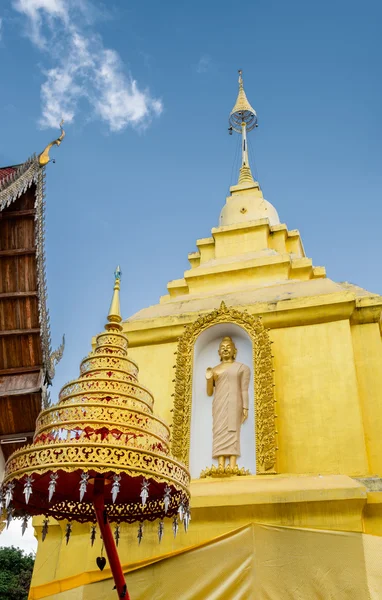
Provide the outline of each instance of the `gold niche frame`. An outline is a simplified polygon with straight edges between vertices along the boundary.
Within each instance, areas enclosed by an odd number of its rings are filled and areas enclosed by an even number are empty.
[[[253,350],[253,362],[255,402],[256,474],[276,474],[277,433],[275,423],[276,416],[275,409],[275,398],[273,370],[273,359],[268,331],[264,326],[261,317],[251,315],[247,312],[228,307],[223,301],[219,308],[207,314],[201,316],[188,326],[178,340],[176,356],[175,386],[172,431],[172,455],[188,467],[189,463],[191,419],[194,345],[199,335],[207,329],[217,324],[226,323],[236,324],[246,331],[252,340]]]

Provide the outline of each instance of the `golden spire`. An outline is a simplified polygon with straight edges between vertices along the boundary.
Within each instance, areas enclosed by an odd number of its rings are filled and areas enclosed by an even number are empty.
[[[59,146],[64,138],[65,136],[65,132],[63,128],[64,120],[62,119],[60,123],[61,134],[60,135],[57,139],[51,142],[38,157],[40,166],[44,166],[50,162],[49,152],[51,148],[55,145]]]
[[[234,107],[230,114],[229,120],[230,126],[229,130],[230,132],[234,131],[241,134],[242,138],[242,161],[238,184],[253,184],[254,181],[249,164],[247,140],[247,133],[257,126],[257,117],[256,112],[249,103],[244,90],[242,75],[242,71],[239,69],[239,93]]]
[[[120,282],[122,273],[120,267],[118,266],[115,271],[114,276],[115,277],[114,288],[112,299],[107,320],[108,318],[108,324],[106,324],[106,329],[116,328],[122,331],[122,326],[118,324],[121,324],[122,318],[120,312],[120,298],[119,294],[120,290]]]
[[[251,170],[249,165],[243,164],[240,169],[238,184],[238,185],[246,183],[254,183],[254,180],[252,175]]]

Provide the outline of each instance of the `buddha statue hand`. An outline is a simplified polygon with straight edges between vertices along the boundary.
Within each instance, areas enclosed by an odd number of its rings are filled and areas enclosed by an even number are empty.
[[[213,376],[213,369],[210,367],[209,366],[206,370],[206,379],[211,379]]]

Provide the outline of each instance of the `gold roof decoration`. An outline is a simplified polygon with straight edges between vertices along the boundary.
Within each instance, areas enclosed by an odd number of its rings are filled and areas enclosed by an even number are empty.
[[[239,90],[236,102],[230,114],[229,121],[230,125],[236,132],[241,133],[242,131],[242,123],[245,123],[247,131],[250,131],[257,126],[257,116],[256,112],[247,99],[243,84],[242,70],[239,70]]]
[[[22,448],[11,455],[6,465],[3,487],[3,496],[11,516],[42,514],[46,517],[63,518],[83,522],[96,520],[92,497],[92,481],[101,478],[105,483],[105,504],[109,521],[120,523],[159,519],[166,517],[176,518],[179,510],[184,514],[189,504],[189,488],[190,476],[185,466],[170,455],[170,430],[167,424],[153,413],[154,396],[138,380],[138,366],[128,356],[128,338],[122,331],[119,296],[121,273],[119,266],[115,273],[114,291],[105,330],[96,336],[96,346],[81,363],[79,377],[63,386],[58,403],[41,412],[37,420],[33,444]]]
[[[55,145],[59,146],[64,138],[65,136],[65,132],[63,128],[64,120],[65,119],[62,119],[59,126],[60,126],[61,132],[60,136],[56,139],[49,143],[42,153],[38,156],[39,166],[43,166],[47,165],[50,161],[49,153],[52,147]]]

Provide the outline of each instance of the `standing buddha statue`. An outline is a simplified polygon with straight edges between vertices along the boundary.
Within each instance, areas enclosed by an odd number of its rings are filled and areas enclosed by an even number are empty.
[[[206,370],[207,392],[208,396],[214,396],[212,405],[213,425],[213,449],[212,456],[218,460],[219,469],[225,469],[226,459],[229,459],[229,467],[233,472],[236,468],[236,461],[240,454],[240,435],[241,425],[248,419],[248,405],[249,401],[248,392],[250,377],[250,367],[236,361],[237,349],[231,337],[224,337],[220,343],[219,348],[220,364]]]

